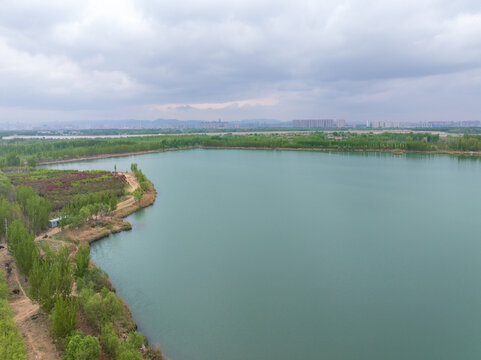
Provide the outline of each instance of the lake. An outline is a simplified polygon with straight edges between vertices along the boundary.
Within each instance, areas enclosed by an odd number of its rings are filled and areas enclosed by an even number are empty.
[[[117,234],[92,245],[92,258],[110,277],[118,292],[129,304],[140,331],[147,335],[151,343],[159,343],[165,355],[174,360],[316,360],[320,359],[357,360],[456,360],[480,359],[481,353],[481,161],[446,156],[378,154],[374,153],[326,153],[293,151],[187,150],[48,166],[63,169],[127,169],[135,161],[157,188],[158,194],[155,205],[127,217],[134,231]]]

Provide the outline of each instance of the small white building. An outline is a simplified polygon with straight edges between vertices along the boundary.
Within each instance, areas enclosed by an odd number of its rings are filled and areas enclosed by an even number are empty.
[[[48,226],[49,228],[53,228],[58,227],[61,219],[61,217],[57,218],[51,219],[48,221]]]

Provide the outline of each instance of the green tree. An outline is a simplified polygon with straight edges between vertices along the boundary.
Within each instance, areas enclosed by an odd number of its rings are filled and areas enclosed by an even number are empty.
[[[6,162],[7,166],[20,166],[21,161],[20,160],[19,156],[15,153],[11,152],[12,153],[7,154],[6,158]]]
[[[20,220],[17,220],[10,224],[8,231],[7,243],[10,251],[16,259],[19,270],[24,274],[28,275],[32,268],[35,259],[39,257],[39,252],[34,240],[34,236],[28,231]]]
[[[86,273],[88,269],[90,261],[90,248],[87,246],[80,246],[77,251],[75,258],[76,270],[76,276],[79,277],[83,277]]]
[[[64,338],[71,335],[77,326],[77,321],[78,303],[76,298],[72,297],[64,298],[60,296],[57,299],[51,313],[50,318],[51,328],[53,336],[57,338]]]
[[[0,194],[0,236],[4,236],[6,232],[6,228],[5,225],[9,226],[17,219],[21,218],[21,211],[18,205],[7,200]]]
[[[32,187],[28,186],[20,185],[16,187],[16,200],[21,206],[23,211],[25,211],[26,206],[28,198],[29,199],[35,197],[36,194]]]
[[[0,170],[0,195],[1,195],[8,198],[10,195],[12,191],[13,187],[10,182],[9,178],[2,172]]]
[[[31,156],[27,158],[27,163],[29,167],[36,167],[37,162],[35,158],[36,157]]]
[[[37,195],[30,198],[26,201],[25,210],[25,214],[27,215],[29,222],[29,226],[32,231],[36,232],[47,227],[50,213],[51,211],[51,206],[49,202],[45,199]]]
[[[85,206],[81,208],[79,214],[81,218],[85,221],[87,221],[91,215],[90,210],[88,207],[89,206]]]
[[[118,201],[117,197],[115,195],[111,197],[110,202],[110,210],[111,212],[116,210],[117,209]]]
[[[59,297],[68,297],[71,293],[73,282],[73,269],[70,258],[68,247],[65,246],[56,253],[47,248],[45,259],[35,259],[29,278],[30,287],[29,288],[29,294],[32,299],[39,303],[44,311],[50,312],[58,298]]]

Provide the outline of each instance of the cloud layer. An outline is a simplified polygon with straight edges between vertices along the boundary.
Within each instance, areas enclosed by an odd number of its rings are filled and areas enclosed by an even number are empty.
[[[0,121],[144,118],[174,117],[181,119],[215,119],[276,118],[282,120],[307,117],[341,117],[353,121],[376,119],[416,121],[429,120],[464,120],[481,119],[481,3],[477,1],[417,0],[314,1],[228,0],[180,0],[173,2],[114,0],[91,1],[47,0],[42,2],[18,0],[4,3],[0,15]]]

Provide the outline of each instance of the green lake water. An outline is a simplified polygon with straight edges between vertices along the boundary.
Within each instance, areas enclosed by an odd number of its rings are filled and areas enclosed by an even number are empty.
[[[158,193],[155,205],[128,217],[134,231],[117,234],[92,245],[92,258],[110,277],[118,292],[129,304],[140,330],[172,360],[358,360],[473,360],[481,357],[481,162],[446,156],[232,150],[190,150],[54,165],[49,168],[90,169],[127,170],[134,161],[154,183]]]

